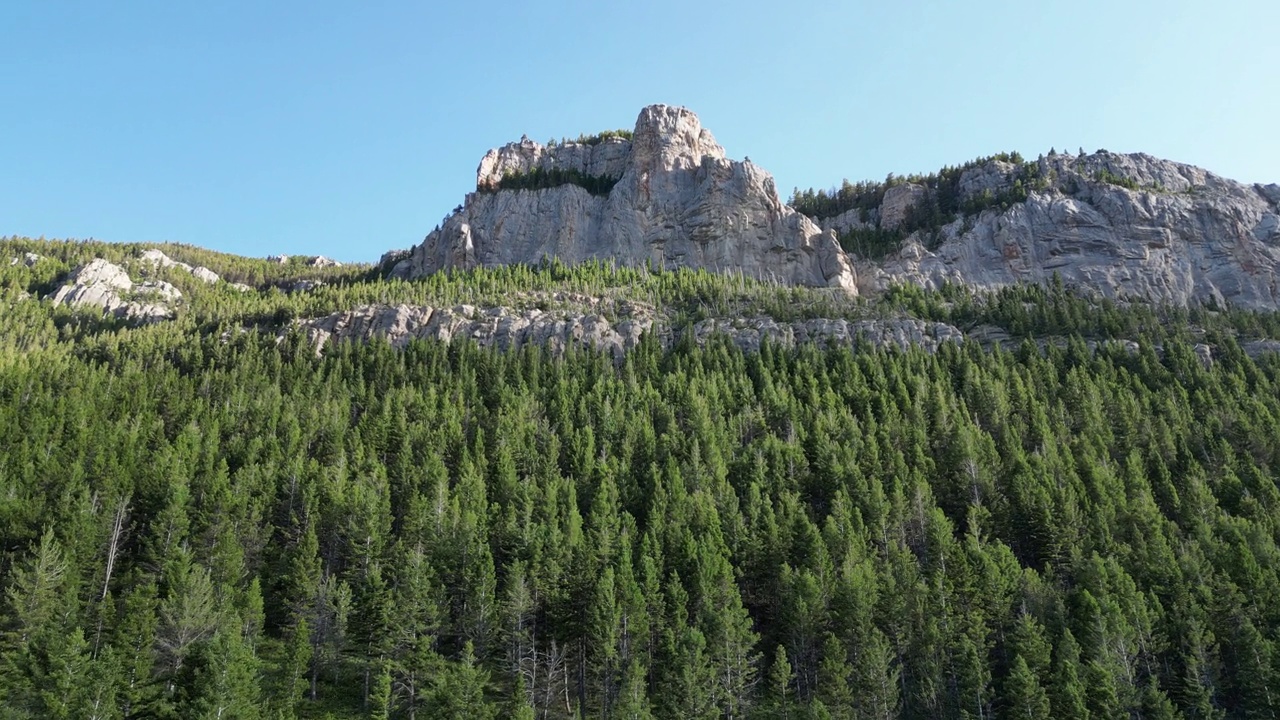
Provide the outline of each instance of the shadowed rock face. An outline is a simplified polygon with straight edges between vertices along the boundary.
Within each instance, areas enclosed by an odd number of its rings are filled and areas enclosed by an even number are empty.
[[[657,104],[641,111],[632,140],[608,139],[594,145],[571,143],[548,147],[526,140],[487,153],[477,170],[477,192],[468,195],[464,206],[414,249],[398,271],[412,278],[444,269],[537,262],[554,257],[571,264],[598,258],[632,266],[649,262],[665,267],[686,267],[731,272],[795,285],[839,287],[856,294],[856,277],[835,236],[781,202],[771,175],[749,162],[731,161],[690,110]],[[570,171],[618,180],[609,193],[598,196],[572,184],[538,190],[495,190],[504,175],[526,173],[534,169]]]

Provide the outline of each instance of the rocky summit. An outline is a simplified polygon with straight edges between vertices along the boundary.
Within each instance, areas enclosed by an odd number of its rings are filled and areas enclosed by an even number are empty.
[[[397,266],[396,273],[411,278],[443,269],[539,262],[552,257],[570,263],[600,258],[628,265],[701,268],[798,285],[841,288],[855,294],[858,285],[850,259],[841,251],[837,236],[781,202],[771,175],[751,162],[731,160],[692,111],[656,104],[641,111],[633,133],[546,146],[526,139],[488,152],[479,165],[476,191]]]
[[[701,268],[798,285],[839,288],[852,295],[875,293],[897,282],[933,287],[949,282],[988,291],[1020,283],[1059,280],[1084,291],[1116,299],[1140,299],[1180,305],[1214,303],[1257,309],[1280,308],[1280,185],[1244,185],[1195,167],[1134,153],[1050,154],[1033,161],[995,157],[927,177],[894,178],[868,188],[846,206],[815,208],[781,202],[771,175],[749,161],[732,161],[690,110],[656,104],[642,110],[632,133],[616,133],[545,145],[525,139],[487,152],[479,164],[475,191],[408,255],[394,255],[394,275],[413,278],[444,269],[540,262],[553,257],[570,264],[599,258],[625,265]]]

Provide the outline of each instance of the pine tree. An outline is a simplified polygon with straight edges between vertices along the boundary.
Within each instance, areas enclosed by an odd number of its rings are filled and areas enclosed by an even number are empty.
[[[246,643],[238,626],[230,625],[217,631],[209,642],[201,648],[199,655],[194,664],[198,666],[182,716],[207,720],[219,720],[223,718],[240,718],[252,720],[261,716],[259,665],[251,647]]]
[[[490,720],[495,717],[496,708],[487,703],[484,696],[489,674],[478,667],[472,643],[468,641],[464,646],[462,656],[457,663],[449,663],[439,671],[426,701],[424,717],[443,720],[453,720],[459,718],[473,718],[477,720]]]
[[[1009,674],[1004,681],[1003,704],[1003,716],[1010,719],[1039,720],[1047,720],[1051,717],[1049,698],[1036,676],[1021,655],[1015,657]]]
[[[824,639],[822,650],[822,658],[818,674],[817,699],[821,701],[828,716],[834,720],[851,720],[855,717],[854,710],[857,700],[850,680],[854,670],[847,660],[845,647],[833,633],[827,633]]]

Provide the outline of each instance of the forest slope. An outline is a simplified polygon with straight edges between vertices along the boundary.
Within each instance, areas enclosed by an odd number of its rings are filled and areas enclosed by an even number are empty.
[[[172,320],[145,325],[42,301],[71,270],[98,256],[143,276],[135,258],[148,248],[6,239],[0,250],[19,261],[0,269],[0,706],[11,717],[537,717],[778,718],[1271,717],[1280,703],[1280,535],[1280,357],[1243,348],[1280,338],[1276,314],[1119,303],[1078,295],[1058,282],[980,295],[953,285],[934,292],[900,286],[868,301],[699,272],[550,264],[436,274],[413,282],[383,280],[368,269],[284,265],[169,246],[167,255],[254,287],[249,293],[175,269],[152,268],[184,294]],[[327,343],[320,354],[299,322],[364,303],[497,306],[516,296],[533,306],[559,293],[645,302],[681,329],[748,309],[775,319],[889,318],[948,323],[971,337],[933,347],[762,343],[750,352],[723,334],[647,333],[619,356],[571,342],[555,354],[539,345],[483,349],[469,339]],[[1008,338],[991,349],[973,339],[981,328]]]

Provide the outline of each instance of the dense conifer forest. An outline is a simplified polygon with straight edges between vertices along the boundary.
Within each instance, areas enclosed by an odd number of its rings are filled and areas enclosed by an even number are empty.
[[[186,296],[174,321],[136,328],[38,300],[88,257],[128,258],[138,247],[11,238],[0,250],[0,718],[1273,718],[1280,704],[1280,356],[1245,354],[1242,340],[1280,337],[1278,316],[1219,308],[1176,309],[1098,301],[1056,284],[978,296],[954,286],[935,293],[904,287],[866,301],[694,272],[556,264],[443,274],[412,282],[382,280],[370,266],[316,269],[167,246],[165,252],[260,289],[246,294],[164,273]],[[939,352],[808,345],[745,352],[718,338],[700,346],[678,331],[669,347],[650,337],[623,357],[575,347],[557,356],[535,346],[502,352],[460,342],[333,344],[321,355],[290,322],[363,303],[544,302],[546,290],[628,295],[668,310],[674,326],[718,312],[819,317],[909,316],[1004,331],[1012,345],[944,344]],[[308,293],[283,289],[304,276],[327,283]],[[45,258],[31,267],[5,262],[26,251]],[[1207,364],[1192,345],[1214,348]]]

